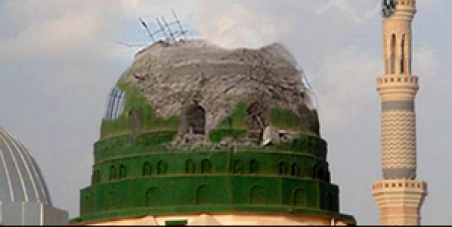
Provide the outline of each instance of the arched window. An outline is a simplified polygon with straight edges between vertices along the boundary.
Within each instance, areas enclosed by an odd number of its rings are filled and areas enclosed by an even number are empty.
[[[237,160],[239,159],[235,160],[234,159],[232,170],[234,174],[239,174],[243,173],[243,165],[241,161],[242,160]]]
[[[86,195],[85,198],[85,202],[84,206],[85,204],[84,208],[85,206],[84,213],[85,215],[91,213],[91,199],[89,195]]]
[[[210,174],[212,171],[212,166],[210,160],[205,159],[205,160],[202,161],[201,168],[201,173],[204,174]]]
[[[189,174],[195,174],[195,165],[194,161],[193,161],[190,159],[186,161],[186,173]]]
[[[205,135],[205,112],[204,108],[198,105],[195,105],[188,107],[185,113],[185,123],[184,132],[187,133]]]
[[[412,47],[411,44],[411,36],[410,34],[406,36],[406,41],[405,39],[406,45],[405,43],[406,49],[406,72],[409,74],[411,74],[412,69],[411,66],[411,57],[412,59],[411,52]]]
[[[104,118],[107,119],[116,119],[120,116],[124,109],[124,104],[125,92],[120,90],[119,88],[115,86],[111,91],[108,100],[107,109]]]
[[[213,197],[211,187],[210,187],[207,185],[202,185],[198,187],[197,191],[196,200],[197,204],[208,204],[212,202],[213,201]]]
[[[95,171],[93,171],[91,179],[91,183],[92,185],[96,184],[97,172]]]
[[[405,58],[405,34],[403,34],[401,44],[401,50],[400,65],[401,69],[400,67],[400,73],[403,74],[404,74],[406,69],[404,68],[406,67],[405,64],[406,59]]]
[[[109,180],[113,180],[116,179],[116,167],[113,165],[110,167]]]
[[[152,187],[148,189],[146,193],[145,205],[148,206],[154,206],[159,205],[159,189],[155,187]]]
[[[256,160],[252,160],[250,163],[250,174],[257,174],[259,171],[259,165],[257,161]]]
[[[330,182],[330,174],[327,168],[325,167],[326,168],[322,168],[322,179],[327,182]]]
[[[86,211],[83,213],[87,214],[91,214],[89,213],[93,212],[93,199],[90,195],[86,195],[85,198],[85,207],[84,211]]]
[[[312,176],[315,180],[316,179],[320,177],[319,174],[319,168],[317,164],[314,164],[312,168]]]
[[[391,74],[395,74],[396,58],[396,36],[394,33],[391,37],[390,50],[390,72]]]
[[[266,192],[264,187],[259,185],[255,185],[257,186],[253,186],[250,191],[250,203],[253,204],[265,204],[267,203]]]
[[[151,164],[149,162],[145,162],[143,165],[142,170],[142,176],[149,176],[151,175],[152,167],[151,169]]]
[[[316,175],[319,180],[321,180],[325,181],[327,176],[325,176],[325,174],[324,167],[317,166],[316,169],[316,173],[317,171]]]
[[[387,37],[385,34],[383,37],[383,42],[385,57],[385,74],[389,74],[389,63],[387,51],[388,51],[388,44]]]
[[[335,207],[334,209],[334,203],[332,194],[329,192],[327,192],[325,196],[325,209],[330,211],[334,211]]]
[[[102,178],[101,176],[101,172],[102,171],[98,170],[96,172],[96,181],[95,179],[96,183],[100,183]]]
[[[117,203],[118,199],[115,191],[111,191],[108,193],[107,208],[109,210],[113,210],[117,208]]]
[[[300,176],[300,171],[298,165],[296,163],[292,163],[291,173],[292,174],[290,175],[295,177]]]
[[[294,193],[293,204],[295,206],[307,207],[307,195],[306,190],[301,188],[297,188]]]
[[[82,212],[84,216],[85,215],[87,214],[90,213],[89,210],[89,201],[90,199],[88,195],[86,195],[84,201],[83,206],[84,204]]]
[[[158,175],[162,174],[166,174],[167,170],[167,166],[165,162],[161,161],[159,163],[158,161],[157,169],[157,173]]]
[[[282,175],[287,175],[288,173],[288,168],[286,163],[282,161],[280,161],[279,164],[279,174]]]
[[[122,179],[127,177],[127,170],[125,166],[124,165],[120,165],[119,172],[119,179]]]

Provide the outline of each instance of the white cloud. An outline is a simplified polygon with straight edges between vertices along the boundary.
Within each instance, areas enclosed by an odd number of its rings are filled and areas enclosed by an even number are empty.
[[[355,23],[363,23],[374,16],[375,14],[379,13],[380,9],[380,3],[376,3],[369,1],[357,1],[351,0],[353,1],[345,0],[327,0],[329,2],[318,8],[317,7],[316,13],[320,15],[328,14],[339,13],[347,17]]]
[[[437,79],[444,78],[437,74],[439,67],[440,62],[437,56],[437,54],[433,49],[426,46],[415,46],[414,50],[413,51],[413,58],[412,62],[413,66],[413,70],[412,68],[414,74],[419,74],[423,78],[433,79]]]
[[[98,35],[102,34],[102,29],[96,19],[96,15],[90,12],[86,12],[83,14],[69,14],[57,20],[44,22],[41,24],[27,28],[16,37],[3,40],[0,44],[0,51],[4,53],[8,53],[7,58],[16,60],[36,57],[36,55],[47,55],[61,53],[66,53],[88,48],[96,40]]]
[[[371,55],[363,49],[361,49],[351,46],[342,49],[332,53],[324,59],[322,70],[316,76],[316,82],[314,86],[318,93],[320,105],[319,106],[322,125],[326,128],[340,130],[362,117],[363,111],[374,104],[377,97],[376,86],[376,78],[381,72],[381,62],[379,58]]]
[[[110,49],[111,45],[117,40],[112,40],[113,35],[118,33],[123,28],[117,27],[118,22],[135,20],[137,28],[141,28],[138,22],[138,18],[148,16],[156,17],[161,16],[160,12],[167,12],[162,15],[172,16],[169,2],[165,1],[122,0],[116,1],[91,1],[87,0],[67,1],[61,1],[49,0],[44,3],[38,0],[29,0],[27,1],[8,1],[3,8],[4,13],[0,15],[0,20],[7,21],[12,34],[5,36],[0,36],[0,53],[6,53],[0,56],[1,60],[23,60],[34,57],[37,55],[57,58],[74,53],[85,53],[96,46],[99,52],[109,52],[113,54],[118,52]],[[175,7],[182,7],[177,12],[181,17],[186,18],[196,5],[187,1],[175,0],[170,2]],[[115,44],[118,49],[119,45]]]
[[[197,29],[201,36],[218,45],[228,48],[246,47],[257,48],[267,44],[277,36],[277,22],[273,18],[262,15],[257,12],[249,10],[238,3],[233,3],[225,8],[203,6],[203,12],[197,16]],[[214,5],[218,3],[210,1],[211,2],[207,5]]]
[[[440,7],[442,7],[444,1],[440,0],[416,0],[416,7],[419,9],[432,9]]]
[[[329,0],[329,2],[322,7],[318,9],[317,9],[316,13],[319,14],[323,14],[328,13],[328,11],[334,10],[338,10],[342,11],[346,14],[352,19],[356,22],[357,22],[361,19],[360,18],[355,10],[353,10],[353,9],[348,1],[349,0]]]

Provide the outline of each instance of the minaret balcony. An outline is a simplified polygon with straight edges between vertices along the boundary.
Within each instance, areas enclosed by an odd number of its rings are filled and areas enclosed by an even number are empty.
[[[416,3],[415,0],[396,0],[396,5],[399,7],[403,6],[408,7],[414,7]]]
[[[417,189],[421,191],[426,191],[427,189],[427,185],[425,182],[416,180],[409,180],[401,179],[399,180],[388,180],[380,181],[374,184],[372,187],[373,190],[397,189],[409,189],[413,190]]]
[[[411,20],[412,20],[416,12],[416,5],[415,1],[411,0],[396,0],[397,10],[395,14],[394,13],[394,18],[405,18]]]
[[[377,89],[384,101],[385,100],[400,100],[413,99],[417,92],[419,88],[419,77],[406,74],[390,74],[388,75],[382,75],[377,78]]]
[[[382,85],[388,84],[401,85],[413,85],[418,86],[418,84],[419,78],[416,76],[414,76],[406,74],[392,74],[388,75],[381,75],[377,80],[379,86]]]
[[[400,179],[396,180],[384,180],[376,182],[372,187],[372,193],[381,210],[382,209],[389,207],[399,206],[404,207],[421,207],[428,192],[427,184],[423,181],[417,180],[413,180]]]

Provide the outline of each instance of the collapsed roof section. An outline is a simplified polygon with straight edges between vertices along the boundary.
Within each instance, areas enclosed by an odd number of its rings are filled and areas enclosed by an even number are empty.
[[[126,79],[127,82],[139,86],[146,99],[155,109],[157,116],[165,118],[180,114],[193,106],[200,106],[205,113],[205,128],[207,132],[216,128],[219,123],[233,112],[237,102],[245,101],[249,106],[254,105],[256,114],[263,110],[267,111],[274,107],[289,110],[297,115],[302,122],[298,130],[313,132],[319,135],[318,120],[315,108],[313,95],[299,66],[294,58],[281,44],[275,43],[256,50],[243,48],[231,50],[222,48],[203,40],[187,40],[171,44],[161,41],[154,44],[136,54],[134,62]],[[269,122],[261,118],[261,132],[268,126]],[[260,117],[265,118],[266,113]]]

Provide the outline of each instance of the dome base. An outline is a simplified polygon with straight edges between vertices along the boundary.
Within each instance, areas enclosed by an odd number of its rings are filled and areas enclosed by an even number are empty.
[[[0,202],[0,225],[67,225],[69,217],[68,216],[68,212],[40,203],[14,202]]]
[[[148,216],[144,215],[132,217],[107,218],[102,220],[88,221],[73,220],[71,225],[189,225],[207,225],[211,226],[220,225],[224,225],[228,226],[233,225],[251,226],[254,225],[258,226],[267,225],[356,225],[356,221],[352,216],[342,215],[330,215],[326,214],[322,215],[306,214],[296,214],[272,212],[265,213],[229,211],[229,212],[198,213],[173,215],[164,215]]]

